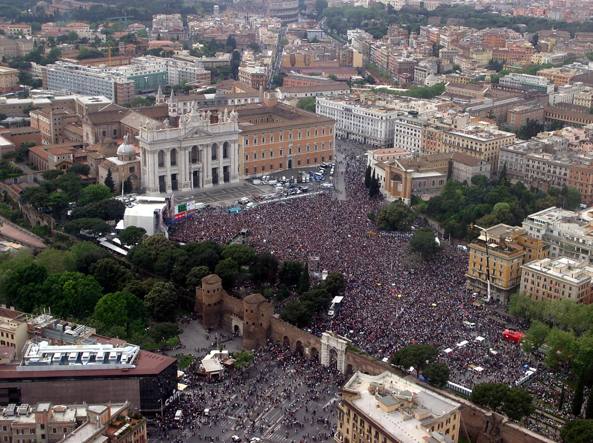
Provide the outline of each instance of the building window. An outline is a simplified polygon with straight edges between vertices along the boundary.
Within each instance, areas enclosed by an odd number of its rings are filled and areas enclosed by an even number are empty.
[[[158,153],[158,167],[164,167],[165,160],[165,155],[163,150],[159,150]]]
[[[211,160],[217,160],[218,152],[218,146],[215,142],[211,147]]]
[[[198,163],[199,155],[199,153],[198,146],[193,145],[195,146],[192,146],[190,154],[190,160],[192,164],[194,164]]]
[[[229,158],[228,151],[229,147],[229,143],[228,142],[224,142],[223,147],[223,157],[224,159],[228,159]]]
[[[172,166],[176,166],[177,164],[177,151],[176,149],[172,149],[170,152],[170,165]]]

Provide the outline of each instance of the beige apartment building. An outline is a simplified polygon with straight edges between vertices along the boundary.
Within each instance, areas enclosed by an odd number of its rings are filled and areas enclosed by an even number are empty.
[[[530,262],[522,266],[521,284],[520,289],[521,293],[528,296],[536,301],[553,300],[570,300],[578,303],[589,304],[593,302],[593,291],[592,284],[593,268],[584,261],[578,261],[565,257],[553,259],[547,258]]]
[[[492,168],[492,172],[496,171],[500,149],[515,143],[516,138],[515,134],[491,128],[475,127],[470,127],[464,130],[456,130],[443,133],[442,138],[442,143],[446,152],[459,152],[489,163]]]
[[[0,356],[0,360],[3,359],[2,355],[5,355],[8,359],[9,354],[18,357],[20,357],[24,345],[28,338],[26,318],[25,314],[12,308],[8,308],[3,305],[0,309],[0,350],[4,350]]]
[[[35,405],[23,404],[19,405],[9,404],[5,407],[0,409],[0,443],[55,443],[59,442],[68,443],[147,443],[146,419],[131,410],[128,402],[123,403],[66,405],[53,405],[49,403],[40,403]]]
[[[3,93],[15,91],[19,89],[18,70],[6,67],[0,66],[0,93]]]
[[[342,388],[342,398],[338,405],[338,425],[334,440],[339,443],[371,442],[375,443],[414,443],[422,441],[429,442],[458,442],[460,427],[460,404],[392,373],[386,372],[375,376],[356,372]]]
[[[524,229],[503,224],[498,224],[482,231],[479,237],[469,245],[469,262],[468,271],[466,275],[468,289],[487,295],[488,283],[490,283],[491,296],[499,301],[507,302],[510,295],[520,286],[522,265],[530,261],[547,257],[547,250],[543,241],[530,237]]]

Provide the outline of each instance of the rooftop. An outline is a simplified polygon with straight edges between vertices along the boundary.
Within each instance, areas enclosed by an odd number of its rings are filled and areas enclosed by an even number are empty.
[[[548,258],[533,261],[524,265],[523,268],[542,273],[565,281],[572,284],[582,284],[591,280],[593,273],[593,267],[589,266],[586,262],[574,260],[567,257],[554,258],[556,259]]]
[[[356,394],[355,398],[348,401],[361,412],[389,433],[391,438],[402,443],[423,443],[431,440],[432,436],[429,429],[425,429],[433,420],[454,413],[461,405],[394,374],[387,372],[374,376],[357,372],[344,386],[344,392]]]

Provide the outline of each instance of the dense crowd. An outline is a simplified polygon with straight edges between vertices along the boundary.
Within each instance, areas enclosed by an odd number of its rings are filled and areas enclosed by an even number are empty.
[[[502,331],[509,326],[520,327],[495,302],[485,303],[465,288],[465,272],[467,268],[467,253],[444,241],[442,251],[429,261],[424,261],[409,252],[409,234],[380,232],[368,216],[380,208],[382,201],[369,199],[362,179],[365,167],[364,158],[355,146],[342,144],[336,171],[345,174],[347,200],[338,200],[330,193],[260,205],[255,209],[231,215],[222,209],[211,209],[177,227],[172,237],[183,242],[209,240],[228,242],[243,229],[248,229],[248,242],[259,251],[269,251],[282,260],[298,260],[306,262],[310,256],[317,256],[322,269],[343,273],[347,282],[344,301],[333,318],[323,315],[314,320],[310,328],[318,335],[327,330],[331,330],[350,339],[359,348],[380,359],[388,358],[397,350],[412,343],[429,343],[439,348],[439,358],[450,367],[452,381],[469,388],[480,382],[497,382],[514,383],[525,375],[527,368],[537,368],[535,379],[546,374],[545,366],[520,350],[519,345],[504,341]],[[557,403],[558,391],[556,384],[533,384],[537,396]]]
[[[334,368],[327,368],[270,342],[267,347],[256,350],[251,368],[244,370],[229,370],[218,380],[208,380],[197,371],[198,364],[193,364],[187,369],[184,381],[189,385],[183,396],[174,403],[163,417],[157,420],[157,427],[153,439],[165,441],[177,437],[179,441],[229,441],[224,435],[231,433],[246,442],[255,437],[276,442],[278,434],[287,442],[304,443],[330,441],[335,427],[334,402],[340,387],[344,382],[343,376]],[[182,411],[181,419],[175,420],[174,413],[178,410]]]

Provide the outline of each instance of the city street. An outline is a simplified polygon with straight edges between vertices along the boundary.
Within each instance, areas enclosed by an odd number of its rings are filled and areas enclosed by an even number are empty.
[[[173,403],[165,412],[165,426],[172,428],[167,432],[157,429],[151,422],[150,433],[151,441],[162,442],[182,441],[197,442],[213,441],[232,442],[234,435],[247,442],[256,437],[265,442],[298,442],[304,439],[308,441],[329,442],[335,426],[335,404],[339,388],[343,382],[343,377],[334,370],[320,366],[318,361],[310,361],[272,345],[255,354],[253,366],[246,371],[230,370],[221,381],[211,381],[197,376],[194,369],[188,369],[185,380],[189,385],[180,400]],[[198,337],[203,336],[193,324],[184,331],[181,340],[186,340],[188,334],[198,333]],[[183,412],[183,420],[177,421],[172,419],[177,409]],[[203,342],[192,341],[198,348]]]

